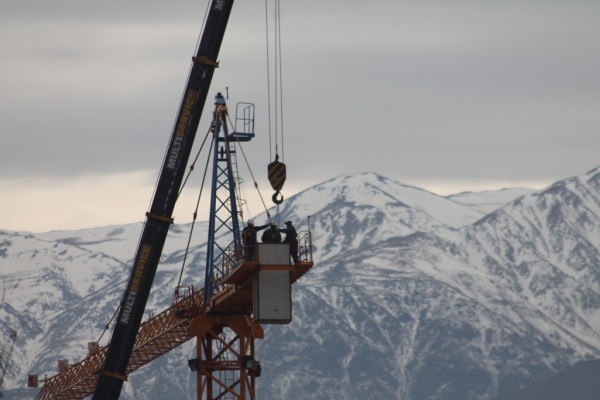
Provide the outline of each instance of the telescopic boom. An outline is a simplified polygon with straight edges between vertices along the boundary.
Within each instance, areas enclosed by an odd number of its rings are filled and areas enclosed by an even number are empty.
[[[191,70],[153,199],[150,210],[146,215],[146,220],[125,292],[121,301],[119,312],[107,350],[106,361],[100,373],[93,400],[115,400],[119,398],[123,383],[127,379],[126,372],[162,251],[172,219],[172,215],[183,178],[201,115],[207,96],[214,71],[217,66],[217,59],[234,0],[212,0],[202,37]]]

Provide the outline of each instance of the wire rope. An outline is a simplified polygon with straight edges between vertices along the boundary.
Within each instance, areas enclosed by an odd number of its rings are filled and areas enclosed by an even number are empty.
[[[285,160],[284,137],[284,119],[283,114],[284,108],[282,34],[282,21],[280,0],[274,0],[272,10],[269,9],[269,1],[265,0],[265,19],[267,71],[267,100],[270,162],[268,167],[270,184],[276,191],[272,198],[274,204],[280,204],[283,200],[280,190],[285,182]],[[277,176],[277,170],[283,171],[283,175]],[[272,28],[270,25],[270,17],[273,21]],[[271,48],[273,52],[273,58],[271,61]],[[277,196],[281,196],[278,200]]]
[[[252,169],[244,151],[243,147],[241,143],[237,137],[235,137],[236,142],[242,154],[244,161],[252,179],[255,187],[262,203],[264,209],[270,221],[271,217],[260,190]],[[232,124],[231,118],[227,115],[230,124]]]
[[[271,83],[270,60],[270,53],[269,30],[269,15],[268,0],[265,0],[265,25],[266,59],[267,87],[267,112],[268,124],[269,146],[269,151],[270,161],[274,160],[273,159],[272,148],[273,150],[272,141],[272,128],[271,124],[272,118],[271,111],[272,107],[271,102]]]
[[[203,189],[205,185],[206,178],[209,167],[211,157],[211,153],[209,150],[207,160],[205,166],[201,185],[196,203],[196,206],[193,214],[193,218],[184,255],[177,285],[179,288],[183,276],[190,247],[196,220],[197,219],[198,211],[202,196]],[[213,134],[213,139],[211,143],[214,144],[215,138]],[[207,134],[204,142],[206,142]],[[196,157],[196,159],[199,155],[200,151]]]
[[[283,104],[283,56],[282,52],[281,29],[281,15],[280,0],[276,0],[277,6],[277,16],[276,14],[277,27],[276,31],[278,56],[277,61],[279,69],[279,77],[278,81],[279,89],[279,109],[280,125],[281,129],[280,133],[281,137],[281,157],[283,162],[285,158],[284,155],[284,122],[283,115],[284,117]]]
[[[274,65],[274,107],[275,143],[275,152],[276,156],[279,153],[278,148],[279,126],[279,83],[278,79],[279,75],[278,62],[279,56],[278,41],[277,30],[278,32],[279,21],[278,17],[279,1],[275,0],[274,9],[274,61],[273,59]]]
[[[187,243],[178,280],[177,287],[179,287],[183,276],[190,247],[199,207],[207,173],[211,153],[209,150],[201,185],[198,196],[196,206],[194,212]],[[209,128],[199,149],[193,161],[190,165],[188,173],[183,181],[176,198],[179,198],[189,179],[195,167],[195,165],[206,143],[211,129]],[[211,2],[209,0],[206,5],[204,16],[200,32],[197,38],[194,54],[197,54],[201,43],[202,33],[204,30],[208,16]],[[191,72],[191,67],[190,68],[190,74]]]
[[[116,309],[109,321],[105,326],[104,329],[101,334],[97,341],[98,343],[100,342],[102,338],[108,330],[109,328],[110,330],[110,325],[117,315],[119,310],[119,307],[117,307],[117,311]]]
[[[189,178],[195,167],[195,165],[199,157],[199,156],[203,149],[209,136],[210,131],[210,127],[209,130],[205,136],[205,137],[193,161],[190,165],[188,173],[185,178],[181,186],[177,196],[179,197],[183,190]]]
[[[269,6],[269,0],[265,0],[265,19],[267,87],[267,104],[269,143],[270,161],[273,161],[273,151],[278,156],[280,148],[279,145],[281,140],[281,157],[284,161],[284,132],[283,109],[283,67],[281,21],[281,13],[280,0],[275,0],[272,13],[274,14],[270,15]],[[273,33],[269,23],[270,17],[271,16],[273,20]],[[271,60],[271,45],[273,49],[273,60]],[[271,35],[274,37],[271,42]]]

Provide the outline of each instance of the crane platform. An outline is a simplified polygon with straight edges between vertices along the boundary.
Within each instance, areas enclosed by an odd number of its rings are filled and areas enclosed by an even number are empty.
[[[292,265],[263,265],[257,262],[247,261],[243,263],[224,279],[225,289],[215,295],[207,306],[206,313],[252,313],[253,289],[254,277],[262,271],[290,271],[290,282],[293,284],[312,268],[313,263],[307,261]]]

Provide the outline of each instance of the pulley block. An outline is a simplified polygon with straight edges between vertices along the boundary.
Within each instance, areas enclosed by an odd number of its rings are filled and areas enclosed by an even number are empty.
[[[280,156],[276,155],[276,159],[268,165],[268,178],[270,183],[272,187],[276,192],[272,197],[272,201],[276,204],[281,204],[283,197],[280,192],[285,182],[286,178],[286,165],[283,163],[278,161],[279,157]]]

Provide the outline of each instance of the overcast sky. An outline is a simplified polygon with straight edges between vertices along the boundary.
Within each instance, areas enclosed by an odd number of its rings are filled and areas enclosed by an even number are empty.
[[[342,174],[370,171],[441,194],[516,186],[542,187],[557,180],[581,174],[599,165],[600,125],[600,2],[595,0],[495,1],[452,0],[426,1],[285,0],[281,2],[284,105],[284,155],[289,177],[283,192],[285,196]],[[205,12],[206,1],[145,1],[22,0],[0,2],[0,165],[0,229],[40,231],[89,227],[143,221],[171,131]],[[264,1],[237,0],[220,54],[221,67],[216,71],[198,137],[205,133],[214,93],[229,87],[231,109],[238,100],[255,102],[257,139],[244,148],[267,199],[272,193],[264,177],[270,153],[268,145]],[[194,209],[178,210],[175,222],[188,222]]]

